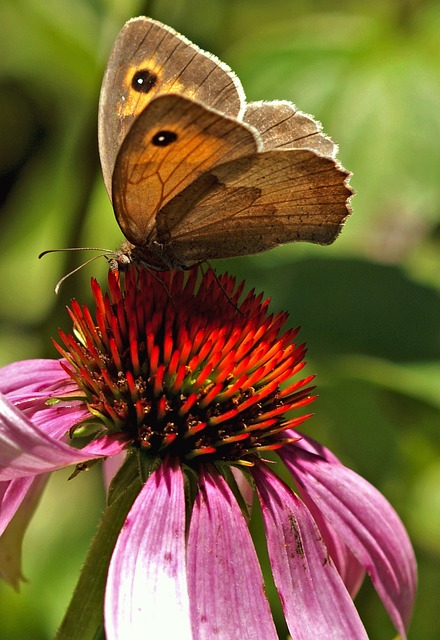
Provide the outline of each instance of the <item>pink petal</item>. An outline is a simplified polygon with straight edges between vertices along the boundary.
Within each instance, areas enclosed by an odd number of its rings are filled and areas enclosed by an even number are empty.
[[[232,467],[231,470],[240,492],[243,497],[245,504],[250,515],[252,511],[253,500],[254,496],[254,488],[249,482],[248,478],[238,468]]]
[[[36,426],[21,412],[4,397],[0,393],[0,481],[7,480],[44,473],[89,460],[94,457],[101,457],[85,450],[76,450],[61,442],[48,436]]]
[[[32,359],[13,363],[0,368],[0,392],[6,395],[16,392],[32,393],[37,394],[46,390],[50,386],[63,383],[70,380],[70,379],[60,365],[60,360],[50,359]]]
[[[104,485],[107,491],[113,478],[122,465],[125,459],[125,452],[121,452],[105,459],[104,460],[102,466],[102,470]]]
[[[73,426],[90,415],[85,403],[78,400],[62,401],[56,404],[47,405],[47,400],[58,395],[66,396],[79,391],[77,386],[65,372],[60,365],[60,360],[44,360],[40,359],[17,362],[6,366],[0,369],[0,390],[15,407],[20,410],[48,435],[60,439]]]
[[[81,449],[84,454],[88,456],[87,459],[90,459],[94,457],[104,457],[117,455],[125,451],[128,443],[132,441],[129,437],[122,433],[118,433],[99,437]]]
[[[362,583],[366,573],[364,568],[358,561],[353,554],[319,510],[315,508],[313,511],[313,516],[318,527],[332,559],[351,597],[354,598],[358,591]]]
[[[162,638],[191,639],[188,598],[186,582],[185,553],[185,506],[182,471],[164,463],[150,477],[136,499],[117,541],[110,564],[105,599],[105,624],[107,640],[144,640],[148,638]]]
[[[38,428],[47,435],[58,440],[62,439],[71,428],[86,418],[90,417],[90,413],[82,402],[68,405],[63,401],[54,405],[46,406],[35,411],[25,411],[23,412],[32,422]],[[13,404],[22,412],[22,405]]]
[[[297,483],[302,497],[314,515],[319,510],[367,571],[402,640],[407,637],[405,631],[411,615],[416,591],[416,561],[407,533],[395,511],[383,496],[374,487],[361,477],[341,464],[329,451],[303,436],[302,440],[281,450],[280,455]],[[313,449],[321,454],[310,453]]]
[[[209,471],[202,471],[199,481],[199,489],[192,513],[188,543],[188,580],[194,640],[231,639],[249,640],[276,639],[277,635],[264,590],[263,579],[258,560],[246,522],[236,501],[226,482],[214,469],[210,467]]]
[[[1,536],[23,501],[29,489],[34,481],[34,477],[29,477],[21,479],[0,482],[0,536]]]
[[[2,497],[0,504],[0,530],[2,534],[0,538],[0,576],[14,588],[18,590],[20,581],[23,577],[21,571],[21,551],[23,538],[47,481],[47,475],[41,474],[40,476],[0,483],[0,490]]]
[[[253,470],[261,503],[270,560],[275,582],[280,596],[290,633],[295,640],[315,640],[319,638],[330,638],[334,640],[367,640],[367,635],[351,598],[331,558],[320,534],[319,530],[306,506],[280,479],[268,469],[261,465]]]

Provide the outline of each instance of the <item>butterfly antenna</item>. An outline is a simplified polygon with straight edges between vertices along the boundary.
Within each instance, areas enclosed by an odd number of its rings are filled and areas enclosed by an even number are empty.
[[[92,247],[68,247],[70,248],[52,249],[46,250],[40,253],[38,257],[40,259],[46,255],[51,253],[71,251],[99,251],[103,255],[97,256],[100,257],[108,255],[111,255],[115,253],[115,251],[102,248]],[[87,262],[83,264],[88,264]]]
[[[58,294],[61,286],[64,281],[71,276],[92,262],[102,257],[105,257],[105,254],[101,254],[99,255],[91,258],[74,269],[62,277],[57,283],[54,290],[56,295],[57,294]]]
[[[61,286],[64,281],[72,275],[81,269],[95,260],[99,258],[104,257],[109,258],[107,257],[116,253],[112,250],[102,248],[92,247],[69,247],[71,248],[52,249],[41,252],[38,257],[40,259],[46,255],[51,253],[71,251],[99,251],[100,254],[91,258],[74,269],[62,277],[57,283],[54,290],[56,295],[58,294]]]

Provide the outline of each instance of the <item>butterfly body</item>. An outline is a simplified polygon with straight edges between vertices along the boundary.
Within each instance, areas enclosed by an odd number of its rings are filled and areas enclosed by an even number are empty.
[[[321,131],[320,125],[285,101],[246,103],[241,85],[229,68],[212,55],[204,52],[168,27],[148,18],[138,18],[128,22],[119,35],[110,58],[101,91],[99,129],[100,152],[104,178],[118,222],[128,242],[121,251],[125,261],[139,261],[157,270],[186,268],[205,260],[257,253],[287,242],[304,241],[326,244],[333,242],[349,212],[349,175],[334,158],[336,147]]]

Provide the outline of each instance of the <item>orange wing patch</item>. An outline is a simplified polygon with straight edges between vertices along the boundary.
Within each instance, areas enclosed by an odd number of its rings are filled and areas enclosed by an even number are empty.
[[[160,94],[174,93],[183,94],[189,97],[193,97],[195,91],[190,91],[177,79],[164,80],[163,66],[151,58],[145,60],[140,64],[132,65],[128,67],[123,82],[123,97],[118,109],[118,117],[127,117],[136,116],[140,114],[153,98]]]

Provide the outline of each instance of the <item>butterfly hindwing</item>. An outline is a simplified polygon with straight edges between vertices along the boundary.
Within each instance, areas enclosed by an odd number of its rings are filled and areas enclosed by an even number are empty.
[[[347,184],[349,173],[342,169],[335,160],[317,155],[314,151],[298,149],[265,151],[220,165],[203,175],[164,207],[157,219],[158,241],[166,237],[169,251],[184,265],[203,259],[225,258],[261,252],[287,242],[304,241],[320,244],[329,244],[336,238],[349,211],[346,204],[351,192]]]

